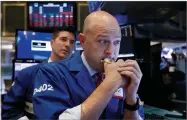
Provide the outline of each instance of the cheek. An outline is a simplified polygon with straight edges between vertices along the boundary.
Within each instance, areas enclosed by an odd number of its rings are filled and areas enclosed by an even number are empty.
[[[106,48],[106,46],[100,44],[96,44],[92,46],[94,47],[93,48],[95,52],[104,53],[104,52]]]
[[[75,45],[73,44],[74,45],[70,45],[70,49],[73,50],[75,49]]]
[[[52,48],[53,46],[53,50],[58,51],[63,47],[61,43],[57,41],[55,43],[54,41]]]
[[[65,43],[61,41],[57,41],[59,42],[56,42],[56,46],[60,48],[66,45],[65,44]]]
[[[105,50],[105,48],[97,45],[98,46],[93,46],[93,53],[94,53],[98,56],[101,54],[103,54]]]
[[[118,54],[120,49],[120,46],[116,46],[115,51],[116,54]]]
[[[51,45],[51,48],[55,49],[56,43],[54,41]]]

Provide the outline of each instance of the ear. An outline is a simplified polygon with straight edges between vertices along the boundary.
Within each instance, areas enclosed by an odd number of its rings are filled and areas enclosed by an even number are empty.
[[[85,37],[86,36],[82,33],[81,32],[78,36],[80,43],[83,49],[84,49]]]
[[[51,48],[54,42],[54,39],[53,38],[50,42]]]

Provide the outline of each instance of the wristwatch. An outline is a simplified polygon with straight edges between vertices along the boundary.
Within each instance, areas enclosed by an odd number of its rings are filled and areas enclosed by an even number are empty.
[[[136,104],[132,105],[127,104],[126,99],[124,101],[124,109],[126,109],[130,111],[134,111],[138,110],[140,105],[139,104],[139,98],[137,98],[137,100]]]

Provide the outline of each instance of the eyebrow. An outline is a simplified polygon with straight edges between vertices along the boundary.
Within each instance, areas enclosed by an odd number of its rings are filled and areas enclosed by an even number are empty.
[[[109,37],[106,35],[97,35],[97,39],[99,37]]]
[[[98,37],[110,37],[107,35],[100,34],[98,35],[96,36]],[[116,39],[118,36],[120,39],[120,35],[116,35]]]
[[[99,35],[95,38],[110,38],[106,35]],[[114,40],[113,38],[113,40],[121,41],[121,37],[120,36],[116,36]]]
[[[64,36],[63,36],[59,38],[63,38],[68,39],[68,37]],[[76,40],[74,39],[70,39],[74,41]]]
[[[66,38],[68,37],[62,36],[59,38]]]

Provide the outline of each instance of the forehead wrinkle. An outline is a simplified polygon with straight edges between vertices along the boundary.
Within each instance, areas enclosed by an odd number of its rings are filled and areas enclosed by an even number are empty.
[[[91,34],[100,35],[102,34],[108,36],[108,34],[113,34],[117,36],[118,37],[122,36],[121,35],[121,31],[120,31],[116,28],[112,27],[108,28],[103,26],[97,25],[93,25],[92,29],[90,30],[91,32]]]
[[[116,27],[114,27],[110,26],[112,27],[107,27],[103,25],[91,25],[93,26],[89,29],[93,32],[92,33],[102,32],[107,33],[116,33],[117,34],[121,32],[122,31],[118,31],[120,30]]]

